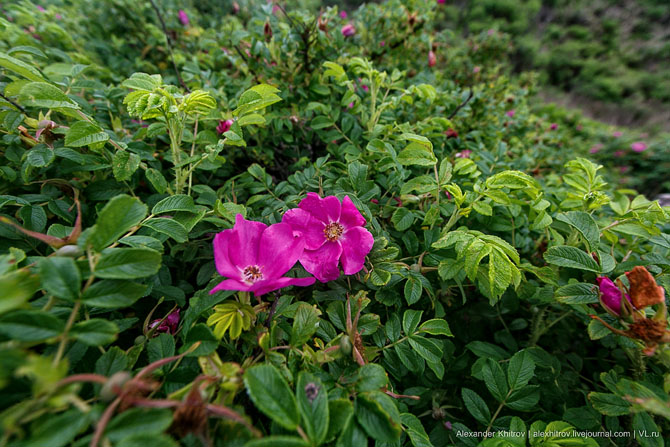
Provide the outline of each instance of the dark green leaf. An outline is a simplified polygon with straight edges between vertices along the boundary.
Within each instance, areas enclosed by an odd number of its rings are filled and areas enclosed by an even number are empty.
[[[251,367],[244,373],[244,382],[250,397],[256,406],[267,416],[283,427],[289,430],[294,430],[299,423],[300,419],[296,400],[288,385],[277,369],[273,366],[269,364],[264,364]]]

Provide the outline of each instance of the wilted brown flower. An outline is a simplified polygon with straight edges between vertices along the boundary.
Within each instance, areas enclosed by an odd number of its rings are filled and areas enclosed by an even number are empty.
[[[664,293],[664,289],[657,284],[654,278],[644,266],[635,266],[632,271],[625,273],[630,283],[630,294],[632,302],[635,308],[640,309],[653,305],[665,302]]]

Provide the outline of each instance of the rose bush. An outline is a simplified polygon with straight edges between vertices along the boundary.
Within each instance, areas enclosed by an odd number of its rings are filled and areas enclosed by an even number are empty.
[[[506,62],[511,43],[507,34],[482,32],[465,40],[435,25],[441,2],[391,0],[350,11],[285,3],[236,2],[223,9],[213,3],[43,2],[43,11],[27,2],[4,6],[0,37],[1,128],[0,189],[0,446],[319,446],[456,446],[625,445],[662,446],[670,428],[670,352],[665,298],[670,282],[670,211],[619,182],[628,176],[593,162],[593,147],[612,135],[607,127],[558,108],[533,105],[534,75],[508,76]],[[631,157],[654,157],[657,145],[635,153],[628,135],[621,138]],[[637,438],[582,436],[580,432],[638,432]]]

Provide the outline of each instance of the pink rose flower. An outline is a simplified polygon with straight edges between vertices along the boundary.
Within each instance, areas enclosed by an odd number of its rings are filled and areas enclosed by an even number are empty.
[[[36,5],[36,8],[41,12],[45,12],[45,8],[40,5]]]
[[[149,329],[153,329],[156,328],[155,333],[168,333],[174,335],[177,331],[180,319],[180,310],[181,309],[177,308],[172,312],[161,322],[162,319],[157,319],[150,323]]]
[[[349,16],[348,15],[346,11],[341,11],[339,14],[340,18],[345,19]]]
[[[353,36],[356,32],[356,31],[355,27],[351,24],[346,24],[341,28],[341,32],[344,37],[348,37]]]
[[[620,158],[624,156],[624,154],[625,154],[623,150],[618,150],[613,153],[614,157]]]
[[[512,109],[512,110],[507,111],[506,114],[507,116],[511,118],[515,116],[515,110]]]
[[[642,142],[635,142],[631,144],[631,149],[635,152],[640,153],[646,150],[648,148],[647,147],[646,143]]]
[[[62,19],[62,15],[60,14],[55,14],[55,18],[58,20],[61,20]]]
[[[385,46],[385,41],[383,40],[381,41],[380,42],[380,46],[383,47]]]
[[[614,138],[618,138],[622,136],[623,134],[623,132],[619,131],[614,131],[616,132],[612,132],[614,133],[612,134]]]
[[[188,16],[184,10],[179,10],[178,12],[178,16],[179,20],[183,26],[188,26],[189,24],[189,20]]]
[[[552,123],[550,126],[550,130],[552,130],[552,131],[557,129],[558,128],[558,124],[556,123]]]
[[[481,68],[479,66],[475,66],[473,69],[473,73],[475,73],[475,74],[480,72]]]
[[[354,107],[354,102],[351,102],[348,104],[348,108],[351,109]]]
[[[223,134],[228,131],[231,127],[233,123],[233,120],[227,119],[229,120],[220,120],[218,126],[217,124],[216,130],[219,134]]]
[[[268,226],[264,223],[245,220],[241,214],[237,214],[234,228],[222,231],[216,235],[213,243],[216,268],[220,275],[227,277],[210,291],[210,295],[221,290],[234,290],[252,292],[258,297],[269,292],[293,285],[307,286],[316,282],[314,277],[300,278],[285,277],[284,274],[289,271],[303,254],[306,239],[293,231],[290,225],[283,223]]]
[[[445,4],[446,0],[437,0],[437,3],[440,4]]]
[[[431,50],[428,54],[428,66],[431,67],[435,66],[436,64],[436,57],[435,53]]]
[[[464,150],[455,154],[455,158],[470,158],[471,154],[472,154],[472,150],[467,149],[465,150]]]
[[[305,269],[320,281],[325,282],[336,279],[340,276],[339,265],[346,276],[359,272],[363,268],[365,257],[370,251],[374,242],[372,234],[364,228],[366,222],[349,197],[345,196],[341,203],[335,195],[322,198],[316,193],[310,192],[300,203],[298,208],[288,210],[283,217],[282,222],[288,224],[294,231],[302,233],[305,241],[305,250],[299,260]]]
[[[619,167],[619,171],[622,175],[623,174],[627,173],[630,169],[630,167],[628,166],[621,166]]]

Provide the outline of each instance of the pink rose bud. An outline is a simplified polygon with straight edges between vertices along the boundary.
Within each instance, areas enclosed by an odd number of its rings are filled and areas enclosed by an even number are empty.
[[[473,69],[473,73],[475,73],[475,74],[480,72],[481,68],[479,66],[475,66]]]
[[[189,20],[188,16],[184,10],[179,10],[178,12],[178,16],[179,20],[183,26],[188,26],[189,24]]]
[[[149,325],[149,329],[153,329],[156,328],[155,333],[168,333],[174,335],[177,331],[180,319],[180,309],[178,308],[172,312],[161,322],[162,319],[155,320]]]
[[[349,16],[348,15],[346,11],[341,11],[339,14],[340,18],[345,19]]]
[[[446,138],[457,138],[459,133],[452,128],[449,128],[448,130],[443,133],[448,137]]]
[[[623,174],[627,173],[630,169],[630,167],[628,166],[620,166],[619,169],[620,173]]]
[[[448,430],[452,430],[452,423],[449,421],[445,421],[444,423],[444,427]],[[440,2],[440,0],[437,1]],[[445,0],[441,1],[444,2],[444,1]]]
[[[467,149],[465,150],[464,150],[455,154],[455,158],[470,158],[471,153],[472,155],[472,150]]]
[[[240,6],[239,5],[236,1],[232,3],[232,10],[233,14],[238,14],[240,10]]]
[[[595,279],[597,280],[600,293],[600,301],[602,306],[611,313],[617,316],[621,315],[622,299],[622,293],[612,280],[606,277],[599,277]],[[626,294],[626,298],[630,303],[630,297]]]
[[[635,142],[631,144],[631,149],[635,152],[640,153],[646,150],[648,148],[647,147],[646,143],[642,142]]]
[[[380,46],[383,47],[385,46],[385,42],[383,39],[380,43]]]
[[[371,199],[370,202],[375,204],[379,204],[379,201],[376,199]]]
[[[431,50],[428,54],[428,66],[431,67],[435,66],[436,64],[436,57],[435,53]]]
[[[39,11],[44,12],[45,12],[45,8],[39,5],[36,5],[36,7]]]
[[[61,14],[55,14],[55,18],[58,20],[61,20],[63,18]]]
[[[512,110],[507,111],[506,114],[510,118],[515,116],[515,110],[512,109]]]
[[[216,130],[219,134],[223,134],[228,131],[231,127],[233,123],[233,120],[227,119],[229,120],[220,120],[218,126],[217,124]]]
[[[487,32],[488,37],[489,36],[492,36],[495,32],[495,30],[491,29],[490,28]]]
[[[446,2],[446,0],[437,0],[437,3],[440,4],[445,4]]]
[[[550,126],[550,130],[552,130],[552,131],[557,129],[558,127],[557,123],[552,123]]]
[[[613,153],[614,157],[620,158],[624,156],[624,151],[622,150],[618,150]]]
[[[351,102],[348,104],[348,108],[351,109],[354,107],[354,102]]]
[[[351,24],[346,24],[341,28],[341,32],[344,37],[348,37],[353,36],[356,32],[355,27]]]

